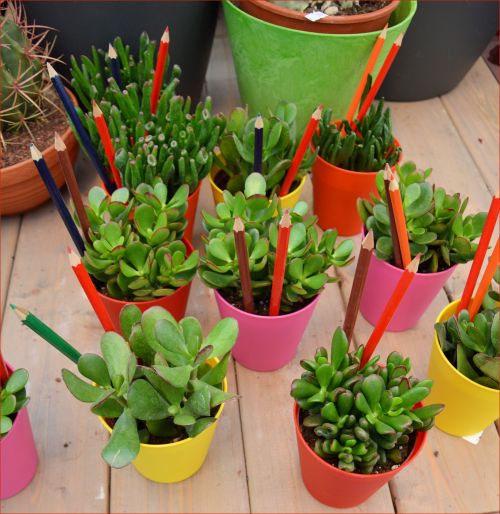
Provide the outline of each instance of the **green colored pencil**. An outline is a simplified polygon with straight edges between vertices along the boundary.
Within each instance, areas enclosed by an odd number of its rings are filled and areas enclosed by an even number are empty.
[[[26,309],[15,305],[11,303],[11,307],[24,325],[28,327],[67,357],[77,364],[81,354],[71,345],[34,315]]]

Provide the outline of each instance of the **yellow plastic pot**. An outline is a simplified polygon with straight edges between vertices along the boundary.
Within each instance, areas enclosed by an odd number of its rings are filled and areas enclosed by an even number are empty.
[[[206,458],[220,416],[223,410],[224,404],[222,404],[215,417],[216,421],[194,438],[188,438],[178,442],[167,444],[140,444],[140,450],[138,455],[132,463],[139,473],[149,480],[162,483],[174,483],[182,481],[194,475],[202,466]],[[99,416],[100,421],[111,434],[112,428]],[[227,392],[227,379],[223,380],[223,390]]]
[[[282,209],[292,209],[296,205],[300,198],[302,190],[304,186],[306,179],[305,175],[301,180],[297,188],[296,188],[288,194],[284,196],[279,198],[280,205]],[[220,170],[214,167],[208,176],[211,187],[215,205],[223,202],[223,191],[215,184],[214,179],[217,174]]]
[[[445,405],[444,410],[436,417],[435,424],[441,430],[455,436],[466,436],[479,433],[496,420],[499,416],[499,391],[478,384],[461,374],[449,361],[442,351],[436,333],[434,333],[434,339],[427,376],[434,381],[430,395],[426,398],[426,404],[441,403]],[[443,309],[437,318],[437,322],[441,322],[450,318],[456,311],[459,301],[456,300]]]

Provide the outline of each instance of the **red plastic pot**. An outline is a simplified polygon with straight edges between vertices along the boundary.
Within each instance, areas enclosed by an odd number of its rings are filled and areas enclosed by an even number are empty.
[[[149,308],[155,306],[160,306],[170,312],[177,321],[181,320],[185,316],[186,308],[189,296],[191,286],[191,282],[180,288],[173,294],[169,296],[161,297],[157,299],[145,301],[125,301],[112,298],[99,292],[100,297],[117,333],[121,333],[121,329],[119,321],[119,315],[123,307],[128,304],[134,304],[143,312]],[[183,238],[183,241],[187,248],[187,255],[189,255],[195,250],[189,240]]]
[[[404,462],[396,469],[380,474],[367,474],[349,473],[341,470],[324,461],[306,443],[301,433],[298,420],[299,410],[295,403],[293,414],[303,482],[311,495],[321,502],[331,507],[340,508],[352,508],[364,502],[378,490],[414,460],[420,452],[426,440],[427,432],[418,432],[413,450]],[[421,403],[415,406],[420,407]]]
[[[202,181],[200,181],[197,187],[194,192],[188,196],[187,204],[188,203],[186,212],[185,217],[188,223],[183,236],[187,241],[191,242],[195,224],[197,208],[198,204]]]

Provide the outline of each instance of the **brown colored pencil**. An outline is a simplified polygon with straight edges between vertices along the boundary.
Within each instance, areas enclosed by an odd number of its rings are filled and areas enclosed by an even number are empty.
[[[250,313],[254,313],[254,305],[253,296],[250,273],[248,252],[245,237],[245,227],[243,221],[237,216],[234,221],[233,231],[234,235],[236,252],[239,266],[241,287],[242,288],[243,304],[244,310]]]
[[[397,268],[403,269],[403,265],[401,253],[399,240],[396,227],[394,213],[389,189],[390,183],[392,177],[396,178],[393,173],[391,168],[389,164],[386,164],[384,171],[384,184],[387,202],[387,206],[390,220],[390,225],[391,235],[393,243],[393,249],[395,264]]]

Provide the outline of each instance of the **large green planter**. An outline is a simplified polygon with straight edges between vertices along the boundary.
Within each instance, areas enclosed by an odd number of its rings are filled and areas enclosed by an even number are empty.
[[[284,100],[296,103],[298,108],[298,128],[303,128],[319,103],[334,109],[334,119],[343,118],[353,96],[379,32],[349,35],[312,33],[289,29],[262,21],[245,13],[229,0],[224,0],[224,10],[242,103],[248,104],[251,113],[266,112],[280,100]],[[393,15],[385,44],[374,72],[377,73],[393,42],[400,33],[406,30],[416,10],[417,2],[404,0]]]

